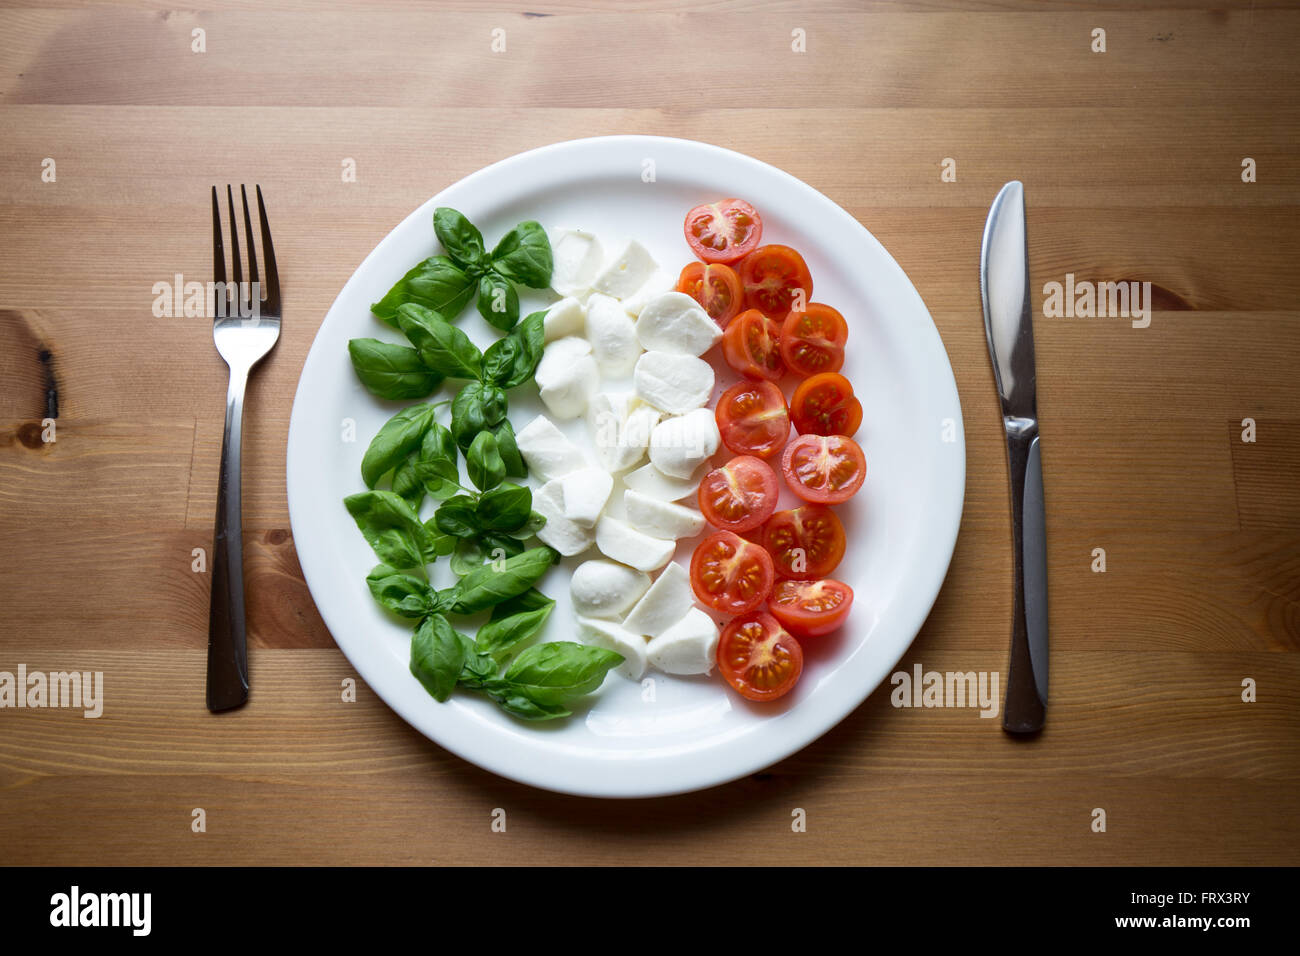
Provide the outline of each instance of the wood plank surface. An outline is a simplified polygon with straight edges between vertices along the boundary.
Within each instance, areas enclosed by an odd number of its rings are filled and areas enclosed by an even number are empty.
[[[0,841],[7,863],[186,864],[759,863],[775,844],[790,864],[1290,864],[1300,858],[1300,170],[1300,3],[1170,0],[1138,9],[1119,2],[820,2],[450,3],[215,0],[196,12],[149,0],[2,0],[0,33],[0,670],[103,670],[108,704],[94,721],[73,710],[0,709]],[[1013,740],[971,708],[893,708],[886,686],[820,740],[765,772],[704,792],[654,800],[598,801],[536,791],[476,768],[425,739],[360,683],[355,704],[341,701],[341,681],[358,676],[334,644],[303,581],[287,513],[283,454],[296,382],[321,319],[348,276],[382,236],[430,195],[488,163],[548,142],[628,131],[700,139],[757,156],[814,185],[866,225],[902,265],[929,308],[953,363],[965,422],[968,479],[962,529],[943,592],[899,669],[1005,671],[1010,615],[1010,529],[1004,444],[980,315],[977,256],[988,203],[1007,178],[1026,182],[1033,288],[1064,279],[1151,281],[1154,309],[1147,329],[1120,319],[1035,317],[1049,535],[1053,696],[1047,730],[1034,741]],[[250,383],[244,441],[244,509],[249,630],[258,692],[245,710],[215,718],[201,706],[210,574],[193,570],[194,548],[210,548],[226,374],[204,318],[152,318],[153,283],[210,270],[209,185],[260,181],[268,197],[292,321]],[[807,810],[808,833],[791,833],[792,809]],[[207,833],[191,832],[193,809],[206,810]],[[507,811],[507,832],[491,832],[493,809]],[[1105,834],[1089,827],[1097,807],[1108,812]],[[1089,49],[1096,27],[1106,30],[1106,53]],[[791,52],[793,30],[805,31],[806,53]]]

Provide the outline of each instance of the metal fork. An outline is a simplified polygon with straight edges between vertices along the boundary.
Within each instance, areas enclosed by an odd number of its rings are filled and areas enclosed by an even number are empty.
[[[249,372],[279,341],[281,305],[276,261],[260,186],[256,187],[266,282],[261,284],[246,191],[241,184],[245,238],[248,246],[248,285],[244,285],[232,188],[227,186],[234,286],[227,284],[217,187],[212,187],[214,270],[217,287],[213,332],[216,348],[230,369],[217,503],[209,632],[206,707],[216,713],[245,704],[249,690],[242,555],[241,473],[241,438],[244,396]]]

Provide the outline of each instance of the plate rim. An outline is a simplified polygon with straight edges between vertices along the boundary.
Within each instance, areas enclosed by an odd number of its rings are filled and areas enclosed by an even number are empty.
[[[814,743],[866,702],[911,647],[936,603],[951,565],[964,511],[967,464],[963,412],[951,360],[934,320],[911,279],[870,230],[828,196],[787,171],[739,151],[698,140],[641,134],[617,134],[556,141],[499,159],[442,188],[392,227],[349,275],[319,323],[297,380],[286,445],[286,488],[291,531],[306,585],[335,645],[381,701],[426,738],[439,747],[493,774],[533,787],[569,795],[618,799],[657,797],[699,791],[724,785],[773,765]],[[354,654],[338,636],[327,611],[312,588],[310,567],[317,567],[316,553],[299,547],[310,535],[299,536],[299,529],[310,526],[309,516],[301,513],[302,501],[296,507],[294,489],[303,452],[294,453],[305,445],[303,392],[315,351],[321,344],[321,332],[353,283],[415,219],[428,218],[447,192],[462,190],[508,166],[535,161],[554,153],[607,146],[612,149],[636,143],[724,154],[730,161],[744,163],[816,199],[868,244],[902,278],[906,296],[927,318],[919,333],[942,358],[943,377],[937,384],[948,389],[956,418],[954,461],[949,462],[953,494],[944,498],[946,522],[936,523],[946,558],[929,566],[934,572],[918,591],[925,597],[911,605],[921,613],[903,629],[911,633],[899,656],[881,678],[855,701],[814,721],[813,733],[776,747],[759,761],[728,769],[722,774],[687,774],[687,778],[651,787],[598,786],[594,780],[570,784],[538,770],[535,764],[522,769],[501,756],[501,751],[467,753],[458,743],[440,739],[424,712],[415,714],[376,655]]]

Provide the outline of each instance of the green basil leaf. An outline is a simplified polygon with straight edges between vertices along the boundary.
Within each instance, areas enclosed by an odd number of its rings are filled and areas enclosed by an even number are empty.
[[[403,498],[391,491],[381,490],[354,494],[344,499],[344,503],[364,536],[382,562],[398,569],[423,566],[425,552],[430,546],[425,529],[414,510]]]
[[[544,349],[544,310],[531,314],[485,351],[483,362],[483,379],[504,389],[512,388],[533,379]]]
[[[515,717],[526,720],[537,721],[561,718],[570,716],[571,712],[561,704],[541,702],[532,698],[525,689],[515,687],[508,682],[498,680],[485,682],[484,688],[503,710]]]
[[[459,634],[443,616],[435,613],[425,617],[416,629],[411,641],[410,671],[437,701],[444,701],[449,697],[461,674],[466,658],[467,638]]]
[[[498,449],[506,468],[506,476],[511,477],[526,477],[528,473],[526,465],[518,448],[515,434],[511,422],[507,418],[490,430],[497,441]]]
[[[535,702],[546,704],[558,704],[569,698],[593,692],[602,683],[608,670],[623,662],[623,656],[607,649],[571,642],[546,642],[525,649],[511,664],[502,678]]]
[[[545,526],[547,520],[545,516],[535,511],[531,511],[525,523],[521,526],[509,532],[509,536],[522,540],[533,536]]]
[[[433,517],[436,527],[442,532],[459,538],[476,537],[480,529],[476,517],[475,500],[470,496],[461,494],[449,498],[438,508]]]
[[[499,452],[495,438],[490,431],[482,431],[474,439],[466,455],[467,469],[471,482],[482,491],[490,490],[501,483],[505,476],[505,465]]]
[[[432,310],[449,319],[454,319],[463,311],[476,291],[476,284],[447,256],[434,256],[414,266],[380,301],[371,306],[371,311],[389,324],[397,327],[396,316],[398,307],[405,303],[413,302]]]
[[[477,537],[462,537],[457,540],[450,564],[454,573],[462,577],[485,563],[487,557]]]
[[[497,605],[528,590],[558,558],[558,553],[547,547],[535,547],[508,558],[498,566],[487,564],[470,572],[457,584],[444,592],[439,592],[446,607],[456,614],[471,614]]]
[[[486,557],[488,561],[498,562],[521,553],[526,549],[521,541],[509,534],[504,534],[485,530],[479,538],[481,545],[486,553]]]
[[[416,464],[419,458],[419,449],[409,455],[394,469],[392,480],[392,490],[408,502],[414,510],[418,512],[425,496],[426,490],[424,484],[416,470]]]
[[[453,553],[456,543],[459,539],[455,536],[446,533],[437,527],[436,518],[432,517],[424,523],[427,545],[425,552],[426,563],[433,563],[438,556],[445,556]]]
[[[362,477],[367,487],[373,488],[381,477],[396,466],[419,446],[434,417],[435,409],[431,404],[417,404],[401,410],[384,424],[369,445],[363,457],[361,468]]]
[[[357,376],[369,391],[381,398],[391,400],[419,399],[428,396],[443,380],[443,376],[424,365],[415,349],[370,338],[351,339],[348,344],[349,354]]]
[[[448,207],[439,207],[434,211],[433,222],[436,235],[452,260],[463,268],[478,265],[486,256],[483,238],[480,231],[460,212]]]
[[[413,479],[420,483],[422,491],[426,491],[435,499],[444,500],[453,496],[460,490],[456,445],[449,429],[434,421],[424,436],[420,449],[409,458],[411,472],[410,476],[403,475],[403,483]],[[394,490],[403,493],[398,487],[398,473],[394,474]]]
[[[506,278],[490,268],[478,279],[478,292],[477,307],[479,312],[488,323],[501,330],[508,331],[514,328],[519,318],[519,302],[518,295],[512,283]]]
[[[505,483],[481,494],[475,511],[478,524],[486,530],[506,532],[511,532],[524,526],[529,520],[532,509],[532,492],[527,487],[509,483]]]
[[[452,401],[451,410],[451,432],[458,446],[463,450],[467,450],[479,432],[496,428],[505,418],[508,405],[504,391],[497,387],[473,381],[461,389]]]
[[[520,223],[503,237],[492,252],[493,268],[504,276],[531,288],[542,289],[550,285],[553,266],[552,251],[545,230],[535,221],[526,221]]]
[[[480,652],[472,639],[458,631],[465,646],[465,662],[459,679],[461,684],[471,688],[481,689],[488,683],[498,680],[499,663],[489,654]]]
[[[399,326],[415,346],[422,362],[430,368],[449,378],[477,379],[481,374],[482,355],[463,330],[450,324],[439,314],[415,303],[405,303],[397,309],[396,319]]]
[[[403,574],[384,563],[375,567],[365,580],[376,601],[388,610],[405,617],[422,618],[436,609],[437,602],[435,593],[427,582],[411,575]]]
[[[502,660],[523,643],[534,636],[541,630],[554,606],[554,601],[546,598],[546,603],[541,607],[517,610],[510,606],[513,602],[506,602],[494,608],[491,619],[478,629],[475,641],[477,650],[492,655],[497,661]]]

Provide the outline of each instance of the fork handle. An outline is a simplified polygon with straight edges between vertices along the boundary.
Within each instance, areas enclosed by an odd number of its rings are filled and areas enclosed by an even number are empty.
[[[242,557],[241,465],[242,414],[248,370],[232,368],[229,382],[217,501],[209,630],[206,704],[211,712],[218,712],[235,708],[246,702],[249,688],[246,643],[244,589]]]

